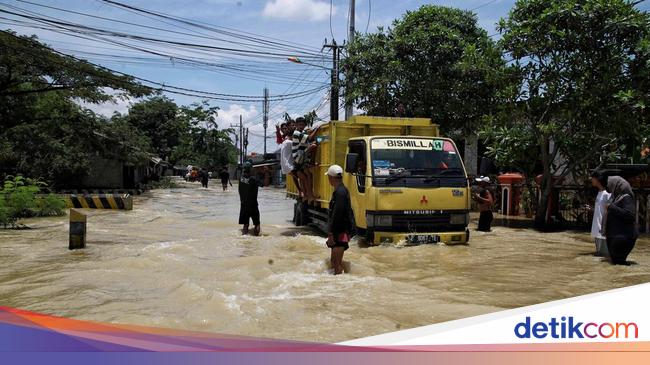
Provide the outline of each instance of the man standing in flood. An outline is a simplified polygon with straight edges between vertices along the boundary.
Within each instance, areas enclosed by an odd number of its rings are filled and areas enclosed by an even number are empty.
[[[227,191],[228,185],[229,183],[232,187],[232,183],[230,181],[230,175],[226,167],[222,168],[219,174],[219,177],[221,181],[223,191]]]
[[[335,275],[343,273],[343,257],[344,253],[349,247],[349,243],[354,227],[353,215],[349,192],[342,182],[343,169],[338,165],[331,165],[325,175],[328,177],[330,185],[334,188],[329,207],[328,232],[327,245],[331,250],[331,264]]]
[[[248,234],[250,221],[252,219],[254,227],[252,234],[255,236],[259,236],[260,232],[260,216],[257,198],[258,197],[259,183],[256,177],[251,174],[252,167],[252,163],[248,161],[244,163],[243,168],[242,175],[240,179],[238,189],[240,197],[240,209],[239,224],[243,224],[242,234]]]
[[[478,226],[478,231],[487,232],[491,232],[491,225],[493,218],[492,207],[494,203],[494,199],[492,194],[488,188],[487,188],[490,182],[490,177],[480,177],[475,179],[478,184],[480,188],[479,192],[473,196],[474,200],[478,203],[480,212],[480,216]]]

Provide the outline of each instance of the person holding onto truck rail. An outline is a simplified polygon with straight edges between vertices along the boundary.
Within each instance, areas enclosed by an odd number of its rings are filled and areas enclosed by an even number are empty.
[[[289,123],[285,122],[280,124],[276,124],[276,144],[280,145],[284,142],[288,135],[289,127],[288,129],[288,124]]]
[[[297,172],[292,154],[292,147],[293,143],[292,139],[287,139],[281,144],[280,151],[280,163],[281,169],[283,174],[287,176],[287,181],[290,176],[293,180],[297,188],[299,197],[303,198],[304,195]]]
[[[294,169],[293,171],[297,176],[300,182],[301,188],[304,198],[311,202],[316,199],[313,193],[313,189],[312,182],[313,178],[307,168],[307,164],[309,163],[309,153],[313,151],[314,147],[311,146],[315,139],[315,136],[318,131],[318,127],[309,133],[305,132],[306,124],[305,118],[300,117],[295,120],[295,130],[292,136],[292,152]]]
[[[242,234],[247,235],[249,232],[249,224],[251,219],[252,219],[254,227],[252,234],[255,236],[259,236],[260,232],[260,216],[257,198],[258,197],[259,183],[256,177],[252,173],[252,163],[248,161],[243,164],[242,175],[240,179],[238,189],[240,197],[240,207],[239,224],[243,224]]]
[[[338,165],[331,165],[325,175],[328,177],[329,182],[333,188],[333,193],[330,201],[328,215],[328,237],[326,243],[331,250],[331,263],[334,275],[343,274],[343,257],[344,253],[349,247],[350,238],[355,228],[349,192],[342,182],[343,169]]]
[[[474,194],[473,197],[474,199],[479,205],[480,214],[478,226],[478,231],[487,232],[491,232],[491,225],[493,218],[492,207],[494,203],[494,199],[492,194],[488,188],[487,188],[490,182],[490,177],[479,177],[474,180],[478,183],[480,188],[479,192]]]

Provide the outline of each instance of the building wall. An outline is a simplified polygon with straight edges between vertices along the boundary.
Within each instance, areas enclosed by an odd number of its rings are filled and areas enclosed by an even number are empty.
[[[123,188],[123,164],[119,161],[100,158],[96,158],[91,165],[91,169],[89,175],[82,180],[82,186],[89,188]]]

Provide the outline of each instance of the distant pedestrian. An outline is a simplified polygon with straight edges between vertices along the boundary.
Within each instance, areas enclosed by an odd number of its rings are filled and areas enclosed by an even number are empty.
[[[207,189],[208,188],[209,176],[208,172],[205,167],[201,169],[199,173],[199,177],[201,181],[202,187]]]
[[[611,194],[606,191],[607,181],[607,177],[603,175],[600,171],[594,171],[591,175],[591,180],[592,186],[598,189],[598,193],[595,200],[593,211],[593,218],[592,222],[591,235],[595,242],[596,250],[595,256],[609,257],[606,238],[601,232],[603,227],[603,218],[606,208],[606,204],[610,198]]]
[[[260,233],[260,216],[257,199],[258,197],[259,183],[256,177],[251,174],[252,168],[252,163],[246,161],[243,166],[242,175],[240,179],[238,189],[241,203],[240,208],[239,224],[243,224],[242,234],[247,235],[249,232],[249,224],[251,219],[252,219],[254,227],[252,234],[257,237]]]
[[[639,234],[636,225],[636,210],[634,194],[630,185],[625,179],[619,176],[610,176],[607,182],[607,189],[611,196],[608,202],[604,222],[605,231],[604,234],[607,240],[607,245],[612,264],[616,264],[627,265],[627,257],[634,247]]]
[[[488,188],[491,178],[483,176],[475,179],[481,190],[473,196],[474,200],[478,202],[480,213],[478,227],[478,231],[486,232],[490,232],[493,219],[492,207],[494,203],[494,198],[492,192]]]
[[[225,168],[224,168],[220,171],[219,176],[222,185],[223,191],[227,191],[228,187],[228,185],[232,186],[232,184],[230,180],[230,175],[227,169]]]
[[[331,250],[331,263],[334,274],[337,275],[343,273],[343,257],[344,253],[349,247],[349,242],[355,228],[352,209],[349,192],[342,182],[343,169],[338,165],[331,165],[326,174],[330,183],[334,189],[330,202],[329,208],[328,225],[328,236],[326,244]]]

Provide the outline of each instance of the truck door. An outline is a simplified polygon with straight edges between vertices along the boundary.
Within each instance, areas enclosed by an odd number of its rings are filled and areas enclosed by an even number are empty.
[[[348,149],[349,153],[355,153],[359,155],[357,173],[351,176],[350,177],[347,182],[347,187],[350,193],[350,196],[356,222],[358,227],[362,228],[366,228],[366,207],[367,203],[366,196],[366,190],[368,181],[367,177],[368,173],[368,162],[367,146],[365,141],[348,141]]]

